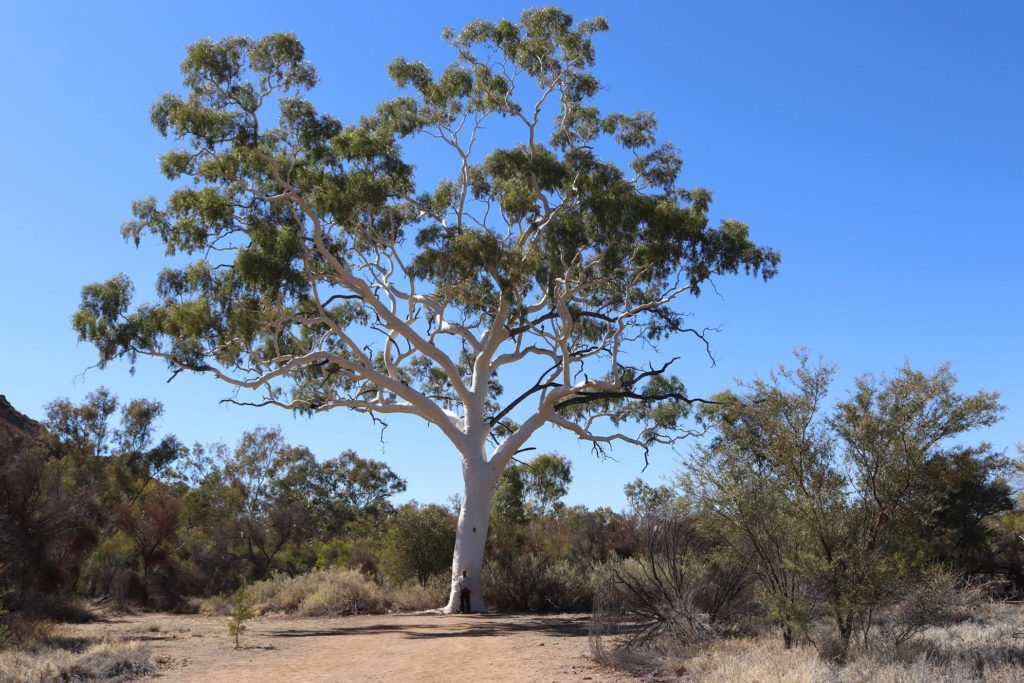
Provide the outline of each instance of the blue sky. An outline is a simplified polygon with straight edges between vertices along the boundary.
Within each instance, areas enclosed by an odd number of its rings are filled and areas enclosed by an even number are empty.
[[[573,2],[562,5],[576,17],[607,16],[612,31],[597,38],[598,75],[606,85],[598,100],[604,111],[655,111],[663,138],[678,143],[686,162],[682,182],[714,190],[713,217],[746,221],[756,239],[783,253],[780,275],[767,284],[743,278],[724,279],[694,306],[697,324],[722,328],[713,341],[717,365],[711,368],[700,348],[681,339],[666,351],[683,355],[682,375],[694,394],[707,394],[789,360],[792,347],[806,346],[840,366],[838,397],[861,372],[890,372],[905,363],[928,371],[949,360],[965,391],[1000,390],[1007,408],[1005,421],[979,436],[1004,449],[1024,439],[1024,274],[1020,261],[1024,248],[1024,3],[1014,0],[982,2]],[[441,502],[461,488],[458,461],[440,434],[410,421],[397,421],[382,435],[362,417],[336,412],[311,419],[217,404],[227,391],[210,379],[182,376],[169,385],[161,363],[142,361],[132,376],[124,364],[83,372],[96,360],[93,348],[78,345],[69,323],[83,285],[122,271],[131,274],[144,301],[162,261],[159,244],[144,242],[141,252],[121,241],[119,229],[133,199],[170,192],[155,160],[167,146],[148,123],[149,106],[162,92],[179,88],[178,66],[186,45],[202,37],[295,31],[323,80],[313,97],[320,107],[349,122],[395,93],[384,68],[398,54],[440,67],[448,57],[439,29],[478,18],[516,17],[525,5],[506,2],[272,3],[148,3],[17,3],[0,0],[0,63],[6,65],[0,126],[0,391],[20,410],[40,419],[44,404],[59,396],[77,400],[101,385],[123,397],[155,397],[167,406],[163,427],[188,442],[236,441],[245,428],[279,423],[289,438],[326,457],[350,447],[367,457],[383,458],[409,482],[408,497]],[[543,432],[532,445],[568,455],[576,467],[569,502],[623,508],[622,485],[641,474],[642,457],[632,449],[616,449],[616,462],[597,462],[585,446],[563,436]],[[656,483],[679,467],[676,453],[656,450],[644,478]]]

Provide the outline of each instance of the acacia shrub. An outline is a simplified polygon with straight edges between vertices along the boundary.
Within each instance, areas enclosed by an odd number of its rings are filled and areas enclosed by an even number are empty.
[[[1002,458],[993,456],[987,443],[974,448],[951,442],[975,429],[995,424],[1002,410],[996,393],[961,394],[955,390],[956,378],[945,365],[929,375],[904,366],[895,376],[857,378],[854,391],[830,410],[826,406],[835,368],[812,361],[801,351],[796,369],[781,368],[766,378],[742,384],[743,392],[724,392],[701,410],[701,417],[714,429],[714,438],[696,448],[681,479],[685,488],[713,518],[737,557],[751,556],[767,617],[781,628],[787,647],[799,637],[811,637],[810,630],[821,619],[831,622],[835,638],[820,639],[822,656],[844,661],[853,643],[870,633],[874,619],[900,600],[903,589],[923,579],[937,562],[957,563],[986,541],[984,522],[1006,506],[1006,487],[998,478],[1006,466]],[[957,510],[971,513],[956,523]]]

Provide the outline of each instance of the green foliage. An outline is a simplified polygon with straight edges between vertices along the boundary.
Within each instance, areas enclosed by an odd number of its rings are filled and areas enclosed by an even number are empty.
[[[819,615],[818,606],[823,606],[838,630],[837,657],[844,658],[857,628],[867,632],[875,609],[894,600],[931,562],[944,561],[957,554],[949,545],[936,552],[935,547],[947,541],[938,533],[922,544],[921,537],[950,523],[950,507],[967,504],[980,515],[972,524],[1006,507],[1006,489],[998,478],[1002,460],[988,454],[988,447],[970,448],[957,443],[965,433],[994,423],[1002,412],[995,393],[960,394],[955,391],[955,378],[946,366],[931,375],[905,368],[893,377],[857,379],[855,392],[826,415],[825,403],[835,369],[811,363],[806,354],[799,354],[799,366],[741,386],[744,393],[724,393],[702,411],[702,416],[717,432],[712,442],[698,449],[682,481],[688,492],[702,503],[713,525],[721,525],[738,555],[756,558],[754,566],[770,617],[783,627],[787,644]],[[965,478],[947,476],[952,470],[968,474]]]
[[[592,577],[594,573],[594,567],[565,559],[553,559],[549,554],[519,554],[505,558],[493,559],[484,565],[483,584],[490,604],[496,609],[503,610],[551,612],[572,612],[589,610],[593,597]]]
[[[59,456],[62,480],[70,486],[95,492],[104,507],[135,503],[155,489],[154,484],[158,480],[170,483],[181,482],[190,451],[172,435],[156,440],[156,429],[163,412],[162,403],[147,399],[135,399],[123,404],[106,389],[102,388],[87,395],[83,403],[76,406],[65,398],[48,403],[46,423],[48,447],[54,456]],[[119,414],[119,423],[113,422],[114,414]]]
[[[641,518],[659,519],[671,517],[680,502],[678,495],[671,487],[663,485],[654,487],[646,484],[639,478],[624,486],[624,493],[634,513]]]
[[[565,458],[554,453],[540,454],[523,466],[524,492],[527,504],[539,515],[548,514],[556,507],[561,505],[560,501],[568,492],[568,486],[572,482],[571,463]]]
[[[236,650],[240,647],[240,637],[247,629],[245,622],[255,616],[251,606],[251,600],[248,594],[246,587],[242,586],[234,593],[232,610],[228,624],[229,635],[234,638]]]
[[[85,594],[104,596],[110,593],[115,575],[119,572],[137,568],[136,546],[128,536],[118,531],[103,538],[89,555],[83,566],[80,579]]]
[[[524,497],[523,469],[518,466],[508,466],[499,478],[492,501],[491,516],[488,541],[491,553],[497,552],[503,555],[518,548],[521,541],[521,534],[527,519]]]
[[[455,526],[449,512],[440,505],[420,505],[412,502],[401,507],[387,525],[382,541],[381,556],[383,571],[394,583],[401,583],[410,579],[417,579],[424,586],[431,576],[448,570],[455,541]]]
[[[239,572],[250,580],[258,580],[277,570],[293,574],[325,564],[315,545],[317,541],[347,543],[374,534],[394,512],[387,498],[405,489],[405,482],[381,462],[363,459],[350,450],[335,458],[318,462],[308,449],[287,445],[278,429],[259,429],[244,435],[233,452],[223,454],[221,464],[211,463],[196,487],[187,494],[184,514],[188,524],[206,536],[208,541],[225,548],[220,558],[221,571]]]
[[[492,544],[505,545],[516,542],[516,536],[530,517],[549,515],[563,506],[560,501],[568,492],[568,487],[572,480],[571,463],[565,458],[554,453],[538,455],[530,461],[511,465],[504,470],[499,478],[492,501],[491,528]]]

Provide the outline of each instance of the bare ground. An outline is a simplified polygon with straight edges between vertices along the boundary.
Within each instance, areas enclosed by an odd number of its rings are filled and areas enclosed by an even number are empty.
[[[121,616],[78,627],[88,634],[147,641],[160,668],[148,680],[247,683],[251,682],[402,681],[446,682],[459,680],[524,682],[585,681],[604,683],[623,680],[623,674],[600,667],[588,658],[587,617],[579,615],[439,615],[435,614],[369,615],[334,618],[263,617],[248,621],[241,648],[236,650],[227,632],[227,617],[160,615]]]

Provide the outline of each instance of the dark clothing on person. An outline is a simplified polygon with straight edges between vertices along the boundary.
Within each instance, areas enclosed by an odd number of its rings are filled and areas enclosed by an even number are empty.
[[[456,587],[459,591],[459,614],[469,614],[471,610],[470,603],[470,582],[465,569],[457,579]]]

